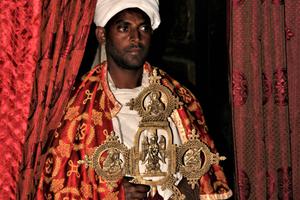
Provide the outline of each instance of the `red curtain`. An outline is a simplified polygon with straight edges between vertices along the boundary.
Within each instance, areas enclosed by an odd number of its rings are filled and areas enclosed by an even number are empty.
[[[236,198],[241,199],[297,199],[300,195],[300,145],[300,139],[299,135],[300,127],[300,89],[300,79],[300,14],[300,1],[266,0],[255,1],[237,0],[230,0],[229,26],[230,34],[230,69],[233,127],[235,149],[236,171]]]
[[[77,1],[65,0],[20,0],[16,1],[2,0],[0,4],[0,18],[1,41],[0,52],[0,96],[1,114],[0,131],[1,145],[0,152],[4,159],[0,163],[0,167],[2,174],[0,181],[0,199],[33,199],[34,190],[37,186],[40,168],[43,163],[43,150],[47,149],[46,142],[51,136],[51,131],[57,127],[61,117],[81,62],[94,13],[96,0]]]
[[[15,195],[17,191],[17,182],[19,175],[19,169],[22,158],[22,146],[24,143],[27,124],[27,120],[30,110],[29,110],[34,79],[33,75],[35,70],[38,58],[39,32],[41,21],[41,2],[37,1],[31,1],[21,0],[17,1],[5,0],[1,0],[0,3],[0,142],[0,153],[1,157],[0,168],[1,173],[0,184],[0,199],[15,199]]]

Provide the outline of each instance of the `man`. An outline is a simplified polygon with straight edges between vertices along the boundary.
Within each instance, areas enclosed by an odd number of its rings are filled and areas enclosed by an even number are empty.
[[[149,85],[149,78],[154,70],[146,60],[150,45],[152,32],[160,23],[157,0],[100,0],[97,4],[95,22],[97,26],[96,35],[101,45],[105,44],[107,61],[93,68],[85,78],[70,100],[62,121],[54,134],[54,138],[51,147],[48,151],[37,194],[37,199],[149,199],[154,198],[159,199],[167,199],[172,198],[172,192],[158,188],[158,192],[152,198],[149,194],[150,187],[147,185],[131,183],[127,177],[121,178],[113,188],[109,187],[105,180],[98,176],[93,169],[78,164],[78,160],[83,160],[85,155],[90,155],[95,149],[105,141],[107,134],[113,131],[118,135],[122,143],[129,147],[133,146],[135,134],[141,119],[136,110],[130,110],[127,104],[131,99],[137,97],[141,91]],[[213,143],[207,134],[207,130],[199,103],[189,91],[162,71],[158,69],[161,80],[161,84],[169,88],[174,94],[183,103],[168,119],[174,135],[174,143],[180,144],[185,141],[193,128],[197,129],[201,141],[208,145],[212,152],[216,152]],[[178,187],[187,199],[225,199],[231,197],[231,191],[227,185],[225,177],[220,166],[214,163],[209,171],[200,179],[199,186],[193,190],[189,189],[186,179],[179,176]],[[120,160],[120,165],[124,162]]]

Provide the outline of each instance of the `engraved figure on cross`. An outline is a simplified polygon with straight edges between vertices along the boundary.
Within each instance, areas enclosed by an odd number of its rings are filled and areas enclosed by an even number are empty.
[[[143,140],[142,141],[142,147],[141,158],[142,164],[146,164],[146,174],[148,175],[153,174],[159,172],[161,172],[160,165],[160,161],[165,164],[166,162],[166,151],[165,153],[166,147],[166,138],[162,135],[161,134],[159,138],[156,129],[150,129],[149,132],[150,132],[150,136],[144,136]]]

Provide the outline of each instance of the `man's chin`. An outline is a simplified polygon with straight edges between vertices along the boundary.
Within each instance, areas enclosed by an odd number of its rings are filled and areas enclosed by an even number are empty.
[[[127,61],[127,62],[122,65],[123,68],[131,70],[137,70],[143,67],[143,66],[145,62],[146,61],[142,60],[131,59]]]
[[[138,70],[142,68],[144,63],[142,64],[131,64],[123,65],[122,68],[129,70]]]

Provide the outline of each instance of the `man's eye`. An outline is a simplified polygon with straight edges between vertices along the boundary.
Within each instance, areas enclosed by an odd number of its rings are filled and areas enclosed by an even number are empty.
[[[119,26],[118,29],[120,32],[127,32],[128,30],[128,26]]]
[[[151,32],[152,30],[152,28],[151,27],[147,25],[144,25],[140,27],[140,30],[144,32]]]

